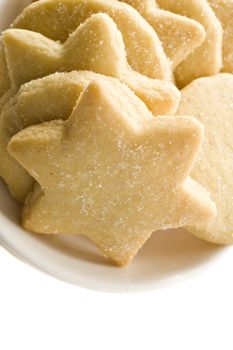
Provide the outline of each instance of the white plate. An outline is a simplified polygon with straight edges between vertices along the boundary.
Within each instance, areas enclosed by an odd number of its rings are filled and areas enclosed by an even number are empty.
[[[85,287],[97,290],[113,292],[120,292],[148,290],[160,287],[168,286],[185,279],[198,273],[224,251],[224,249],[204,242],[181,230],[173,230],[165,232],[159,232],[153,235],[130,266],[124,269],[117,268],[103,258],[91,243],[81,236],[69,237],[60,235],[56,237],[33,235],[21,229],[19,221],[20,215],[20,208],[9,195],[3,183],[0,181],[0,242],[14,254],[45,272],[65,281]],[[0,0],[0,30],[5,29],[28,1],[16,0]]]

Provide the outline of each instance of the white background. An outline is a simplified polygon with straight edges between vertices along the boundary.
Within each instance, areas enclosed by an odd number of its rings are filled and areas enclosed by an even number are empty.
[[[196,277],[170,288],[139,294],[110,294],[94,292],[76,287],[56,280],[22,263],[0,247],[0,349],[5,350],[45,350],[49,349],[82,350],[90,349],[113,350],[125,349],[156,350],[172,349],[187,350],[233,350],[233,289],[232,254],[226,254],[217,261],[206,271]]]

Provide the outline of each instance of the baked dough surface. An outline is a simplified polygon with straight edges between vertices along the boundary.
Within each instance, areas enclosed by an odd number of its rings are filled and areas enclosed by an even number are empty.
[[[204,186],[210,193],[217,206],[218,213],[215,219],[206,224],[196,225],[190,230],[200,237],[209,241],[225,244],[233,243],[233,183],[232,179],[233,169],[233,140],[232,136],[233,114],[233,75],[229,74],[220,74],[215,76],[206,78],[201,78],[193,82],[182,90],[182,99],[178,110],[178,114],[190,114],[195,116],[205,127],[205,137],[201,152],[197,161],[191,173],[193,178]]]
[[[24,208],[22,222],[25,229],[36,232],[52,234],[61,233],[86,235],[109,257],[121,265],[128,264],[151,235],[153,231],[187,225],[208,220],[215,215],[215,207],[205,190],[188,176],[192,167],[203,138],[203,126],[192,117],[154,117],[140,100],[125,86],[116,80],[97,79],[90,83],[81,96],[69,119],[65,121],[56,121],[26,128],[11,139],[8,148],[11,155],[31,174],[41,187],[37,185],[27,200]]]

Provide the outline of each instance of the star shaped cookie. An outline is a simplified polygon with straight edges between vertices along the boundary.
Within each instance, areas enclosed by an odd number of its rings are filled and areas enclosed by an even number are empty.
[[[67,121],[54,121],[27,128],[12,138],[8,147],[10,153],[39,183],[28,198],[24,208],[22,222],[25,229],[40,233],[53,234],[60,233],[85,235],[95,243],[104,254],[122,266],[128,264],[155,230],[182,226],[198,222],[205,222],[215,215],[215,207],[204,189],[188,177],[203,138],[203,129],[201,124],[192,117],[154,117],[145,106],[127,87],[116,80],[96,79],[85,89],[71,115]]]
[[[37,78],[45,76],[51,73],[60,71],[87,70],[118,78],[122,82],[127,84],[135,93],[139,97],[143,100],[154,115],[163,114],[174,114],[177,108],[179,100],[179,92],[171,83],[167,82],[161,83],[161,81],[149,78],[133,70],[129,65],[127,61],[125,48],[122,36],[112,19],[107,14],[98,14],[91,17],[77,28],[75,32],[70,36],[64,44],[56,42],[38,33],[26,30],[18,29],[9,29],[3,33],[3,41],[7,64],[9,73],[13,87],[17,90],[21,84]]]
[[[88,71],[75,71],[68,73],[56,73],[41,79],[34,80],[23,85],[19,91],[4,107],[0,116],[0,175],[6,183],[13,197],[20,202],[24,203],[26,197],[32,189],[34,182],[33,178],[20,166],[18,162],[10,156],[7,150],[7,146],[11,138],[16,134],[28,126],[50,121],[56,119],[67,119],[70,115],[80,95],[90,82],[98,77],[102,77],[102,79],[113,79]],[[0,106],[5,104],[7,98],[2,97],[0,100]]]
[[[225,72],[233,73],[233,21],[232,23],[233,17],[233,2],[228,0],[209,0],[209,2],[216,15],[220,21],[222,25],[223,29],[223,66],[222,71]]]
[[[77,26],[86,21],[92,14],[99,13],[106,13],[114,20],[123,37],[126,49],[128,62],[135,70],[151,78],[165,80],[171,80],[171,69],[170,64],[163,50],[160,40],[154,31],[144,18],[132,7],[122,2],[114,0],[62,0],[46,0],[36,2],[25,9],[13,23],[13,27],[36,31],[51,39],[64,42],[72,32],[76,30]]]
[[[214,75],[220,72],[222,65],[222,28],[220,23],[207,1],[208,0],[184,0],[180,1],[168,0],[156,0],[159,6],[164,9],[193,19],[199,22],[204,28],[206,32],[206,38],[202,45],[199,47],[184,60],[175,70],[175,77],[178,86],[182,88],[193,80],[200,77]]]
[[[178,112],[185,115],[190,113],[196,117],[205,127],[205,132],[206,136],[198,159],[191,173],[193,178],[207,188],[216,204],[218,212],[216,218],[205,224],[197,224],[189,230],[196,235],[211,242],[226,244],[233,244],[233,203],[232,199],[233,195],[232,175],[233,171],[233,141],[232,137],[233,113],[233,75],[224,73],[211,77],[197,79],[182,90],[182,97]]]
[[[173,69],[175,68],[195,50],[199,46],[200,46],[205,39],[206,34],[204,28],[197,22],[187,17],[181,16],[168,11],[162,10],[158,7],[155,0],[125,0],[123,1],[136,8],[155,30],[163,44],[165,52],[171,61]]]

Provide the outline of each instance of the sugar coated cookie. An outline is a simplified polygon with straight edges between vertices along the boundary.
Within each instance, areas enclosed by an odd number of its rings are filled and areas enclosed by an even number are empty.
[[[225,72],[233,73],[233,1],[231,0],[209,0],[209,2],[211,6],[221,23],[223,28],[223,66],[222,71]]]
[[[7,151],[7,145],[11,137],[26,127],[55,119],[67,119],[71,113],[83,89],[94,79],[101,76],[93,72],[81,71],[74,71],[69,73],[56,73],[41,79],[34,80],[22,86],[18,93],[5,105],[0,116],[0,175],[5,181],[12,195],[21,202],[24,202],[25,198],[31,189],[33,182],[31,176],[11,157]],[[161,88],[168,92],[167,87],[170,83],[161,81]],[[5,103],[9,98],[6,93],[0,100],[0,105]],[[14,176],[17,172],[17,178]]]
[[[61,71],[84,70],[88,70],[117,78],[128,85],[135,93],[139,97],[145,102],[153,114],[174,114],[177,108],[179,100],[179,92],[173,85],[165,82],[163,85],[160,80],[151,79],[133,70],[128,64],[123,39],[121,33],[111,18],[105,14],[98,14],[92,16],[77,28],[75,32],[71,34],[64,44],[56,42],[38,33],[26,30],[18,29],[9,29],[3,33],[3,41],[8,69],[12,85],[17,90],[21,84],[37,78],[45,76],[51,73]]]
[[[177,68],[175,72],[176,81],[179,87],[183,87],[195,79],[204,76],[214,75],[220,72],[222,65],[222,28],[220,23],[207,1],[208,0],[180,0],[176,1],[172,0],[157,0],[158,5],[165,9],[188,17],[200,22],[203,26],[206,32],[206,38],[202,45],[198,48],[181,63]]]
[[[7,145],[11,137],[26,127],[55,119],[67,119],[71,113],[83,89],[94,79],[101,76],[95,73],[83,71],[76,71],[68,73],[56,73],[41,79],[35,80],[23,85],[17,94],[5,105],[0,117],[0,175],[5,180],[12,195],[21,202],[24,202],[25,198],[31,189],[33,181],[30,175],[11,157],[7,151]],[[6,101],[2,97],[0,101],[3,100],[3,105]],[[17,178],[14,176],[17,172]],[[168,84],[166,82],[161,83]]]
[[[159,8],[154,0],[125,0],[123,1],[136,8],[155,30],[163,44],[165,52],[171,61],[173,69],[174,69],[184,60],[199,46],[205,41],[206,34],[204,29],[200,23],[189,18],[166,11]]]
[[[95,73],[82,71],[78,72],[74,71],[69,73],[57,73],[38,80],[34,80],[22,86],[18,93],[5,105],[0,116],[0,175],[6,183],[12,196],[20,202],[24,202],[26,197],[32,189],[34,182],[33,178],[11,157],[7,151],[7,146],[12,136],[28,126],[38,124],[56,119],[67,119],[70,115],[81,93],[84,89],[91,81],[100,76]],[[0,107],[1,103],[2,97],[0,100]]]
[[[199,79],[193,82],[182,90],[182,98],[178,113],[181,114],[192,114],[201,122],[205,125],[206,135],[201,152],[192,172],[192,177],[206,187],[210,193],[217,206],[218,213],[215,219],[207,224],[196,225],[190,230],[195,234],[202,238],[213,242],[226,244],[233,243],[233,203],[232,199],[233,195],[233,183],[232,179],[233,167],[233,140],[232,136],[233,114],[233,75],[229,74],[220,74],[213,77]]]
[[[123,37],[127,53],[127,58],[130,65],[137,71],[149,77],[157,79],[167,80],[171,80],[171,69],[170,64],[163,50],[160,40],[154,31],[142,16],[132,7],[122,2],[114,0],[68,0],[64,1],[58,0],[42,0],[34,3],[26,8],[13,23],[13,27],[18,28],[26,29],[38,32],[51,39],[64,42],[70,34],[76,30],[77,26],[84,22],[93,14],[102,12],[108,14],[114,21],[121,32]]]
[[[12,138],[8,147],[10,153],[35,179],[39,183],[26,201],[22,222],[25,229],[40,233],[54,234],[59,233],[83,234],[88,237],[109,257],[121,265],[128,264],[145,242],[155,230],[194,224],[198,222],[205,222],[215,215],[215,207],[205,190],[188,176],[192,167],[203,138],[203,126],[192,117],[153,117],[146,107],[127,87],[116,80],[96,79],[85,89],[71,115],[67,121],[54,121],[27,128]]]

